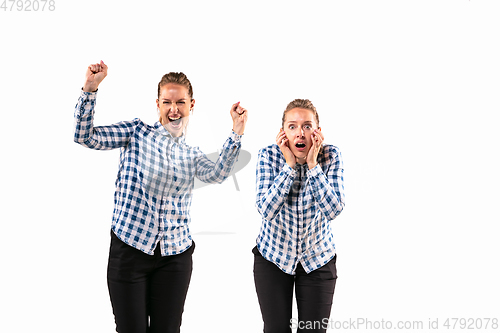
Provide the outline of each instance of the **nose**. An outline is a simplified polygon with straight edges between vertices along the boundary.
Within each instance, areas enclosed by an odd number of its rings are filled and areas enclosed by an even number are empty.
[[[179,110],[178,109],[177,104],[173,102],[171,105],[170,110],[170,111],[174,112]]]
[[[305,134],[303,128],[300,128],[297,132],[297,137],[304,138],[305,136]]]

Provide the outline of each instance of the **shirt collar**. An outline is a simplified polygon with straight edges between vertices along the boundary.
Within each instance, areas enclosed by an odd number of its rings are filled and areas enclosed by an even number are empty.
[[[306,163],[302,164],[296,163],[295,166],[296,169],[304,169],[308,167],[308,164]]]

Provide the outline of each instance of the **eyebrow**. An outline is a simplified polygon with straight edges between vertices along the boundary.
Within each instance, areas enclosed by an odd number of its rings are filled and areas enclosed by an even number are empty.
[[[297,121],[287,121],[288,124],[293,124],[297,123]],[[312,121],[305,121],[304,124],[312,124]]]
[[[170,101],[170,99],[162,98],[163,101]],[[184,98],[182,98],[177,101],[183,101],[187,100]]]

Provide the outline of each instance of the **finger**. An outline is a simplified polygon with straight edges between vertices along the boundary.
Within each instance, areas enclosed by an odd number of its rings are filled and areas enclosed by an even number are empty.
[[[91,71],[94,73],[100,72],[99,71],[100,68],[98,64],[94,64],[90,66]]]
[[[316,132],[315,130],[312,135],[314,142],[318,142],[319,138],[319,136]]]
[[[232,109],[231,107],[231,111],[236,112],[237,109],[240,103],[239,100],[237,103],[233,104]]]
[[[279,135],[276,140],[277,142],[280,146],[283,145],[284,141],[288,139],[283,135]]]
[[[238,101],[238,105],[236,109],[236,112],[241,115],[245,113],[246,111],[246,109],[242,107],[241,106]]]
[[[317,135],[317,139],[318,145],[319,146],[322,144],[323,140],[322,136],[321,135]]]
[[[315,148],[319,147],[319,141],[318,136],[317,136],[313,134],[311,136],[313,144]]]
[[[100,67],[101,67],[101,71],[106,75],[107,75],[108,66],[101,60]]]
[[[314,134],[317,141],[322,142],[324,139],[324,135],[320,132],[322,131],[316,130],[314,130]]]

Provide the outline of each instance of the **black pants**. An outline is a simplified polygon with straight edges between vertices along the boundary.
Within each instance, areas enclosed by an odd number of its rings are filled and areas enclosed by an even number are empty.
[[[144,253],[122,242],[115,234],[111,231],[111,242],[107,277],[110,296],[118,333],[180,333],[181,320],[192,271],[192,256],[195,246],[194,242],[190,248],[181,254],[163,257],[160,253],[160,247],[158,243],[153,256]]]
[[[256,246],[252,251],[254,255],[254,277],[256,289],[264,323],[264,333],[290,333],[292,327],[297,328],[297,333],[304,332],[326,332],[328,324],[337,276],[336,267],[336,256],[324,266],[307,274],[299,262],[295,276],[283,272],[273,263],[263,258]],[[292,319],[293,292],[294,284],[297,304],[298,318]]]

